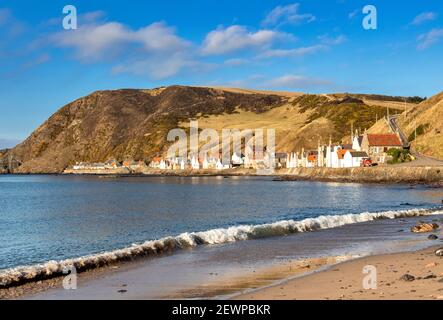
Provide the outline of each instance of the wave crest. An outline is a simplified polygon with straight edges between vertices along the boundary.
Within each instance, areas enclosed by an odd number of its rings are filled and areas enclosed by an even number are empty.
[[[227,228],[221,228],[200,232],[183,233],[177,236],[147,241],[141,244],[135,244],[127,248],[60,261],[52,261],[31,266],[24,266],[7,269],[0,272],[0,288],[6,288],[23,284],[29,282],[47,279],[63,275],[63,271],[73,266],[80,272],[100,267],[122,261],[128,261],[141,256],[157,255],[178,249],[194,247],[201,245],[212,245],[252,239],[271,237],[338,227],[351,224],[382,219],[390,219],[431,215],[443,214],[443,207],[428,209],[418,209],[378,212],[366,212],[357,214],[335,215],[328,215],[300,220],[285,220],[267,224],[234,226]]]

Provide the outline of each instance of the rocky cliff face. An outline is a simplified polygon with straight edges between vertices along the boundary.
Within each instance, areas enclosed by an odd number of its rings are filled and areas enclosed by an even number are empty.
[[[233,113],[238,108],[259,113],[284,103],[286,99],[278,95],[242,94],[207,88],[197,88],[174,86],[152,90],[130,90],[100,91],[79,99],[63,107],[53,115],[23,142],[9,152],[15,159],[19,159],[22,164],[15,172],[20,173],[55,173],[60,172],[77,161],[94,162],[103,162],[114,158],[121,161],[126,158],[139,159],[146,159],[163,152],[167,146],[166,136],[169,130],[176,127],[180,121],[186,121],[197,116],[226,113]]]

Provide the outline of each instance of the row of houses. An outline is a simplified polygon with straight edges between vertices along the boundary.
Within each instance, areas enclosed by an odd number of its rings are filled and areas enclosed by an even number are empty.
[[[303,150],[299,153],[295,152],[288,155],[285,168],[309,167],[319,167],[342,168],[365,166],[372,163],[381,164],[385,164],[389,158],[388,154],[388,150],[393,149],[402,149],[403,146],[399,137],[395,134],[366,134],[360,135],[356,134],[351,136],[352,144],[331,144],[331,140],[327,146],[319,145],[317,150],[305,151]]]
[[[113,170],[125,168],[131,171],[140,171],[148,167],[144,161],[140,161],[126,160],[121,163],[114,159],[113,159],[103,163],[98,163],[78,162],[71,168],[75,171],[88,171]]]
[[[317,150],[302,150],[298,152],[281,152],[270,154],[265,150],[261,152],[254,152],[250,155],[246,155],[234,153],[223,159],[222,154],[217,157],[206,156],[202,158],[196,157],[166,159],[161,157],[155,157],[149,162],[128,160],[121,163],[115,160],[111,160],[104,163],[78,163],[73,166],[74,171],[114,170],[121,168],[125,168],[132,172],[142,172],[149,168],[163,170],[193,170],[204,169],[221,170],[239,167],[250,169],[268,168],[270,163],[274,162],[274,168],[322,167],[339,168],[360,167],[371,163],[384,164],[388,159],[388,150],[395,148],[399,149],[403,148],[400,138],[395,134],[366,134],[360,135],[356,133],[351,136],[352,144],[334,144],[330,141],[328,145],[319,145]]]

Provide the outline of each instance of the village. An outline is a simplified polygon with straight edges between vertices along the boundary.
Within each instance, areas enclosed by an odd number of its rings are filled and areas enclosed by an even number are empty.
[[[64,172],[69,173],[145,173],[151,171],[172,171],[209,170],[219,171],[240,168],[247,169],[264,169],[268,163],[273,163],[275,169],[307,168],[317,168],[321,167],[332,168],[343,168],[366,167],[385,165],[393,161],[390,153],[394,150],[401,151],[409,147],[399,132],[395,133],[374,134],[351,132],[351,143],[345,144],[333,144],[330,138],[327,145],[318,144],[317,150],[306,150],[302,149],[298,151],[269,153],[265,147],[263,152],[242,153],[238,154],[234,152],[226,157],[221,154],[217,157],[211,156],[200,156],[177,157],[171,158],[156,156],[148,161],[142,160],[135,161],[131,159],[121,162],[113,159],[103,163],[77,163]]]

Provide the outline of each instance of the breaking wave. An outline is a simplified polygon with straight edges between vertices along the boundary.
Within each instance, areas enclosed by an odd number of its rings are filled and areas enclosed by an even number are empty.
[[[238,241],[299,233],[338,227],[345,225],[376,220],[401,218],[443,214],[443,207],[428,209],[417,209],[377,212],[367,212],[356,214],[334,215],[327,215],[301,220],[285,220],[271,223],[256,225],[242,225],[216,229],[201,232],[183,233],[177,236],[166,237],[161,239],[148,241],[122,249],[70,259],[59,261],[51,261],[38,265],[17,267],[0,271],[0,288],[6,288],[23,284],[28,282],[52,278],[59,276],[74,266],[77,272],[81,272],[122,261],[128,261],[138,257],[156,255],[178,249],[194,247],[201,245],[208,245],[228,243]]]

